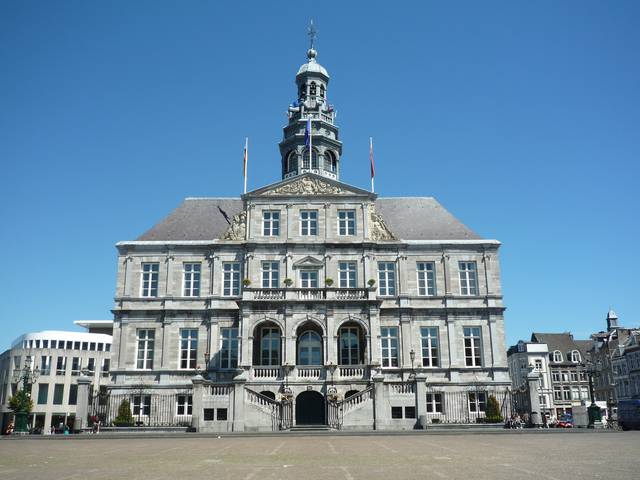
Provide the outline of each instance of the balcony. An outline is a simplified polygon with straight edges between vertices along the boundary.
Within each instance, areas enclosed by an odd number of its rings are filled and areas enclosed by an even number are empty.
[[[298,365],[294,366],[254,366],[250,367],[250,378],[255,381],[279,381],[284,380],[286,374],[287,380],[311,381],[330,380],[368,380],[370,370],[368,366],[364,365],[342,365],[334,366],[334,371],[332,377],[330,368],[321,365],[315,366]]]
[[[242,297],[243,301],[356,301],[377,300],[376,289],[358,288],[252,288],[244,287]]]

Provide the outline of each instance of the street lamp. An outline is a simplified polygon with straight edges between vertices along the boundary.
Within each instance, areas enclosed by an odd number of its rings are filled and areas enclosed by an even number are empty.
[[[414,365],[416,353],[415,353],[414,349],[411,349],[410,353],[411,367],[411,374],[414,379],[415,377],[415,370]]]
[[[587,408],[589,421],[588,428],[602,428],[602,416],[600,407],[595,403],[595,392],[593,380],[594,376],[598,375],[601,366],[599,361],[597,365],[588,359],[587,362],[582,364],[588,376],[590,397],[591,405]]]
[[[30,398],[30,386],[37,382],[40,375],[40,371],[38,367],[32,369],[32,358],[27,355],[23,369],[16,368],[13,373],[13,383],[18,383],[22,382],[24,394]],[[25,405],[22,403],[20,411],[15,412],[15,431],[18,433],[28,433],[27,416],[29,412],[24,409]]]

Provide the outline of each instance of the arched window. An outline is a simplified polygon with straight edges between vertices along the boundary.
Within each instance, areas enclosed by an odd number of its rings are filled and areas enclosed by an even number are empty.
[[[571,362],[575,363],[579,363],[581,361],[581,357],[579,351],[575,350],[573,350],[570,355],[571,355]]]
[[[310,87],[310,94],[311,96],[315,96],[316,94],[316,84],[315,82],[311,82]]]
[[[286,160],[285,171],[288,173],[296,170],[297,168],[297,156],[295,150],[289,152],[286,158]]]
[[[280,355],[281,351],[281,332],[279,327],[275,323],[269,322],[258,325],[254,334],[254,353],[253,357],[254,365],[269,366],[281,365]]]
[[[560,363],[563,361],[563,357],[561,352],[557,350],[553,352],[553,356],[552,358],[554,363]]]
[[[304,99],[306,95],[306,84],[301,84],[299,88],[299,99]]]
[[[325,170],[334,173],[336,173],[337,169],[337,163],[335,154],[332,151],[328,150],[325,153],[325,157],[324,166]]]
[[[312,330],[307,330],[298,338],[298,365],[322,365],[322,340],[319,334]]]
[[[309,160],[309,151],[307,148],[303,153],[303,159],[302,161],[303,165],[303,169],[318,169],[318,151],[314,148],[312,148],[311,163]]]
[[[324,85],[321,84],[320,87],[320,97],[323,98],[325,97],[325,89]]]
[[[361,327],[354,323],[349,323],[339,329],[338,347],[339,349],[339,365],[360,365],[364,363],[364,354],[363,337]]]

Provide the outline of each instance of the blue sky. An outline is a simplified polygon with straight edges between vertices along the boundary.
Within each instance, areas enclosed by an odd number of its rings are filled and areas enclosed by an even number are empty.
[[[279,143],[287,105],[295,98],[294,76],[307,51],[306,27],[311,16],[318,27],[318,59],[332,74],[328,98],[337,108],[343,143],[342,181],[368,187],[368,136],[374,136],[376,149],[376,189],[382,196],[432,196],[483,237],[502,240],[501,261],[508,345],[533,331],[572,331],[578,338],[603,328],[607,309],[612,306],[626,325],[640,324],[636,259],[638,252],[640,125],[640,3],[634,1],[374,2],[274,2],[134,1],[6,1],[0,3],[0,159],[2,166],[0,197],[2,265],[0,276],[0,349],[24,331],[73,328],[74,319],[110,319],[115,283],[117,241],[136,238],[188,196],[236,196],[242,191],[241,161],[244,136],[251,137],[249,189],[279,180]]]

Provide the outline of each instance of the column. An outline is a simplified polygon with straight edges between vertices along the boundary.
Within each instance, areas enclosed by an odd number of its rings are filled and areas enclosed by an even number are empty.
[[[87,423],[89,410],[89,388],[91,383],[91,379],[84,375],[78,376],[77,383],[78,387],[77,398],[76,413],[74,423],[74,431],[80,432],[88,427]]]
[[[427,423],[426,418],[426,375],[423,373],[418,373],[415,375],[416,415],[416,419],[417,417],[419,427],[425,429]]]
[[[244,395],[245,386],[247,379],[242,374],[234,378],[234,387],[233,420],[232,432],[245,431]]]
[[[534,371],[530,371],[527,375],[530,409],[530,422],[532,427],[540,427],[542,423],[540,406],[539,401],[539,374]]]
[[[384,383],[384,375],[377,373],[372,377],[374,385],[374,429],[376,430],[383,429],[389,423],[390,412],[385,407],[388,403],[385,398]]]
[[[192,392],[192,417],[191,426],[197,433],[203,428],[203,407],[204,385],[204,380],[201,375],[197,375],[191,379],[193,385]]]

